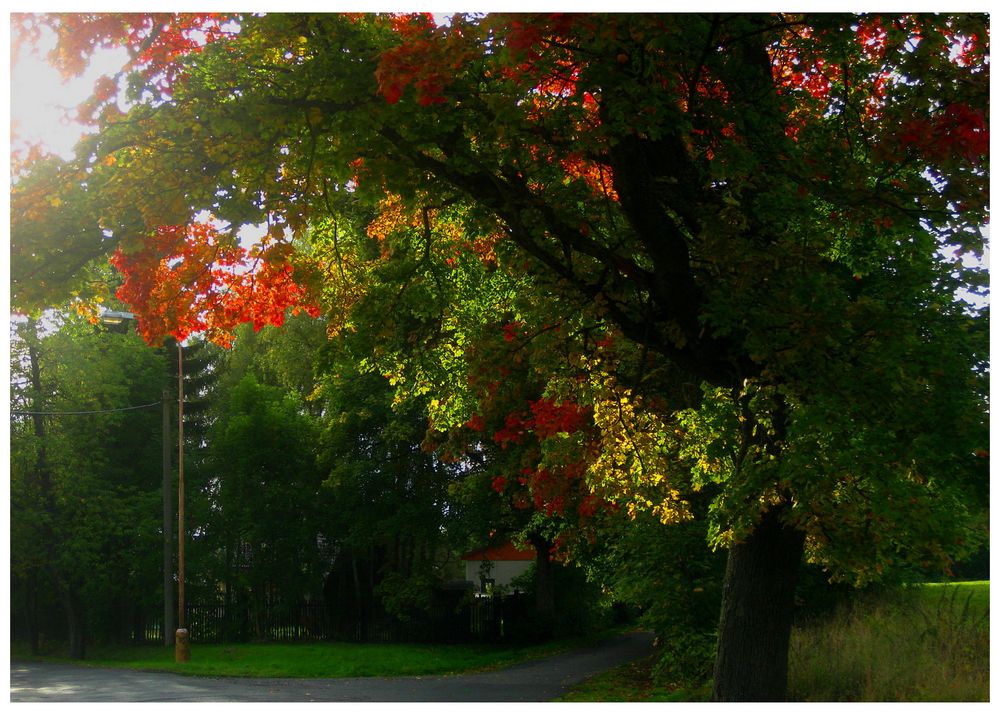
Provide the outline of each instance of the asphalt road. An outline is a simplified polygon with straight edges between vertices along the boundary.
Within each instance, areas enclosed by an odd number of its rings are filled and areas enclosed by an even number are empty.
[[[71,665],[12,662],[10,698],[13,702],[305,702],[315,701],[366,702],[542,702],[556,698],[572,686],[597,673],[652,653],[652,634],[633,633],[611,639],[593,647],[519,664],[507,669],[461,675],[379,678],[303,679],[204,677],[115,669],[80,667]]]

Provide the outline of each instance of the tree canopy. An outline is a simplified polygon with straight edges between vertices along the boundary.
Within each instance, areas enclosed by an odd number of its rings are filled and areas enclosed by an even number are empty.
[[[985,294],[985,271],[962,257],[982,258],[988,213],[988,31],[984,15],[615,14],[455,15],[444,25],[423,14],[113,15],[18,16],[23,33],[54,29],[60,41],[52,59],[72,73],[97,46],[125,45],[133,58],[120,76],[100,84],[83,112],[100,130],[82,140],[73,161],[38,158],[25,164],[12,188],[12,296],[15,307],[30,309],[57,292],[82,289],[88,261],[108,257],[125,277],[117,295],[131,305],[149,342],[201,333],[227,346],[238,323],[281,325],[288,310],[326,316],[330,335],[353,334],[370,348],[359,367],[390,379],[398,402],[427,398],[428,445],[455,456],[488,442],[519,457],[497,461],[496,491],[518,484],[547,516],[590,518],[602,508],[650,511],[666,523],[693,518],[702,499],[712,546],[731,548],[716,673],[717,698],[775,698],[783,694],[781,625],[774,640],[736,612],[765,610],[790,591],[756,588],[765,581],[791,583],[802,553],[837,577],[865,583],[899,560],[941,569],[983,540],[987,473],[987,312],[959,298]],[[755,551],[787,554],[789,569],[746,575]],[[245,225],[260,225],[261,240],[246,247],[237,234]]]

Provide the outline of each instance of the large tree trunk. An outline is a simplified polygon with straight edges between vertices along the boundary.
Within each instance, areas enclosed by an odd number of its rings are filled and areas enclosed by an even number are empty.
[[[25,588],[25,603],[27,635],[31,654],[36,655],[40,654],[39,638],[38,595],[38,577],[33,568]]]
[[[792,625],[795,587],[803,550],[804,537],[801,532],[783,526],[779,519],[781,508],[772,508],[747,540],[732,547],[729,554],[724,581],[718,645],[714,674],[713,700],[722,702],[783,701],[786,693],[789,639]]]
[[[68,626],[69,658],[81,660],[85,658],[85,645],[86,641],[85,624],[85,613],[80,599],[75,589],[70,586],[63,587],[62,597]]]
[[[536,551],[535,590],[535,603],[538,620],[538,629],[541,636],[546,638],[552,636],[554,630],[555,608],[554,576],[550,550],[552,545],[549,541],[539,534],[532,533],[527,537]]]

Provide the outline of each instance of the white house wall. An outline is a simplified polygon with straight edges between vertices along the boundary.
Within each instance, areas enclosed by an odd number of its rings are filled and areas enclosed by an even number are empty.
[[[512,580],[526,572],[532,564],[531,559],[521,561],[493,561],[487,563],[490,570],[488,577],[493,579],[496,586],[508,586]],[[482,561],[465,561],[466,579],[473,582],[479,591]]]

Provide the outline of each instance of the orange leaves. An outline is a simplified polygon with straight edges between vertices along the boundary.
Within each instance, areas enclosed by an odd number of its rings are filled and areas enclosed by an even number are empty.
[[[379,201],[377,215],[369,224],[366,231],[368,236],[382,242],[386,240],[391,233],[400,228],[419,226],[421,220],[419,212],[405,207],[401,197],[395,194],[387,193],[385,197]]]
[[[604,197],[617,202],[619,197],[613,187],[613,175],[612,170],[609,166],[585,159],[578,154],[572,153],[563,158],[560,162],[569,179],[582,179],[590,188],[595,196]]]
[[[406,200],[397,194],[386,193],[378,204],[378,212],[366,227],[366,234],[380,243],[383,257],[388,257],[393,251],[391,237],[403,239],[407,231],[417,231],[426,249],[427,231],[432,233],[434,238],[431,250],[444,264],[456,269],[465,255],[472,254],[484,265],[497,265],[496,246],[506,235],[498,228],[490,232],[477,233],[468,231],[460,214],[438,206],[426,205],[433,200],[427,196],[420,196]]]
[[[68,78],[83,73],[94,51],[101,48],[108,48],[123,44],[146,24],[142,15],[131,15],[120,13],[66,13],[56,15],[36,16],[32,19],[38,24],[51,26],[57,34],[58,43],[49,56],[50,61]]]
[[[169,334],[181,340],[193,333],[203,332],[209,340],[228,348],[232,340],[232,330],[239,324],[250,321],[256,330],[266,325],[281,325],[288,309],[319,316],[319,309],[310,299],[304,286],[295,280],[290,258],[291,248],[286,244],[258,247],[249,253],[239,246],[227,243],[210,223],[196,223],[186,226],[162,226],[146,237],[141,250],[128,253],[118,248],[110,261],[126,278],[116,295],[132,307],[138,318],[140,332],[149,343],[156,344]]]

